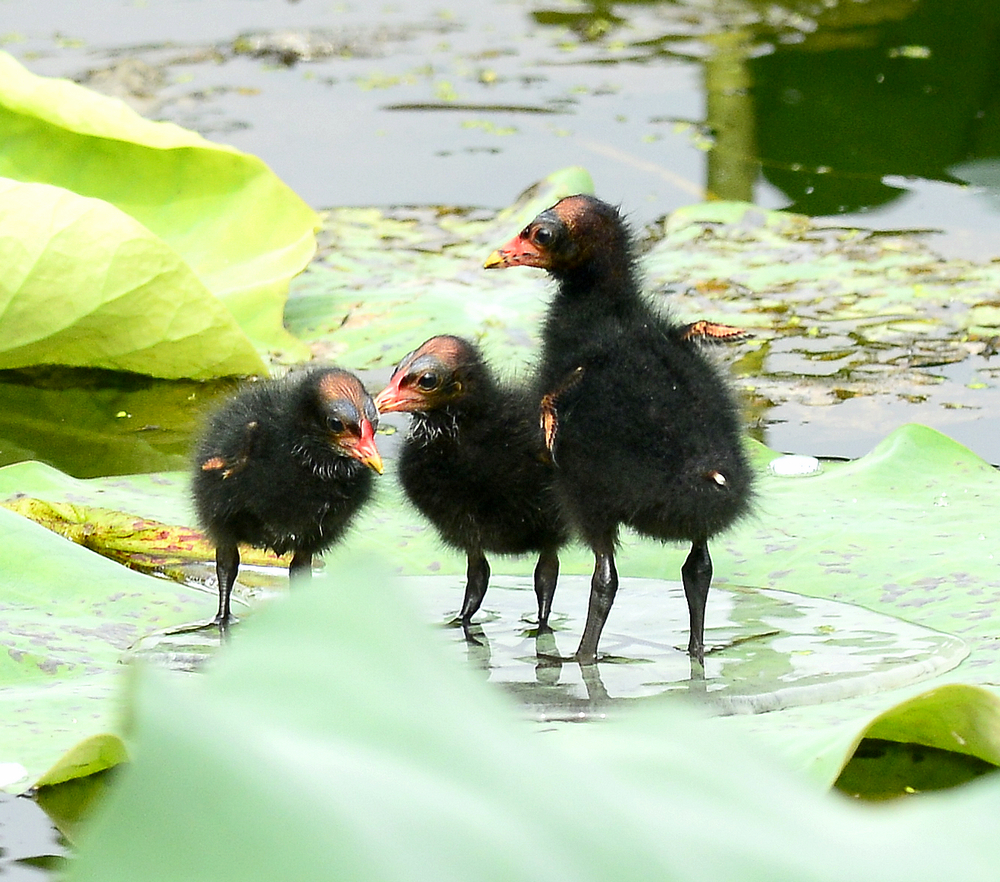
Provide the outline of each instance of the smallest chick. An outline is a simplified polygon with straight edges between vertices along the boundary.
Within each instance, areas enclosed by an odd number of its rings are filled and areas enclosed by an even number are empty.
[[[373,492],[374,474],[384,472],[374,435],[378,425],[378,410],[356,375],[334,367],[315,367],[277,379],[248,384],[211,413],[196,447],[192,493],[200,524],[215,546],[219,597],[218,612],[212,623],[225,630],[231,621],[230,599],[240,564],[239,543],[284,554],[292,552],[289,579],[310,578],[313,557],[338,541]]]

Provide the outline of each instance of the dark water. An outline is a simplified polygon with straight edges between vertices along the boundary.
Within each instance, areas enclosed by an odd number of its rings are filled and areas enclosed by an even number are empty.
[[[0,794],[0,877],[6,882],[33,882],[53,878],[53,872],[62,866],[66,852],[65,844],[40,807],[30,799]]]
[[[450,204],[503,208],[527,185],[558,168],[578,164],[590,169],[600,195],[621,203],[640,225],[710,194],[881,229],[930,229],[939,253],[985,259],[1000,254],[1000,91],[1000,5],[990,0],[869,0],[865,2],[617,3],[409,2],[392,5],[274,0],[95,0],[91,2],[8,0],[1,5],[3,46],[37,73],[69,76],[123,98],[152,118],[169,119],[261,156],[312,206]],[[207,393],[166,384],[105,385],[61,379],[36,392],[33,377],[0,383],[0,462],[37,457],[78,475],[180,467],[193,420],[186,397]],[[914,420],[937,426],[995,462],[1000,461],[1000,436],[992,405],[957,415],[933,403],[918,409],[899,404],[874,421],[856,407],[778,406],[762,417],[764,439],[779,450],[860,456],[897,424]],[[968,374],[985,361],[972,352]]]

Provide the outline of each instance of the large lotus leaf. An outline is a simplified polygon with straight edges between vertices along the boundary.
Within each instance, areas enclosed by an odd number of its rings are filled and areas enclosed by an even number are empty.
[[[922,744],[988,759],[993,765],[1000,766],[1000,700],[993,693],[960,684],[955,684],[930,691],[897,706],[876,718],[865,731],[865,737],[904,741],[919,731],[923,736]]]
[[[58,503],[63,502],[74,505],[104,507],[176,525],[194,524],[194,509],[188,498],[189,476],[181,472],[167,472],[126,476],[116,476],[91,479],[77,479],[41,462],[25,461],[0,468],[0,499],[7,500],[20,497],[36,497]]]
[[[220,298],[249,337],[262,349],[301,355],[301,347],[283,330],[282,317],[289,279],[304,267],[314,252],[318,218],[260,159],[212,142],[172,124],[147,121],[120,103],[64,80],[33,76],[8,55],[0,53],[0,126],[5,134],[0,149],[0,174],[27,183],[47,183],[109,203],[136,220],[175,251],[208,290]],[[37,307],[58,321],[59,310],[46,300]],[[74,247],[66,257],[86,261],[88,255]]]
[[[826,797],[761,755],[760,748],[691,716],[682,707],[657,707],[598,726],[574,727],[574,737],[558,739],[513,720],[511,709],[443,656],[390,576],[358,565],[343,567],[337,584],[315,584],[256,619],[203,676],[193,680],[147,670],[134,697],[136,757],[84,839],[67,877],[73,880],[213,880],[257,878],[388,880],[557,880],[654,879],[934,880],[991,878],[1000,855],[997,838],[981,835],[983,821],[1000,811],[1000,779],[982,782],[962,800],[935,796],[891,812]]]
[[[0,247],[4,270],[0,284],[0,369],[52,364],[101,368],[162,376],[203,378],[267,372],[264,363],[225,305],[218,301],[171,247],[127,214],[108,203],[47,184],[27,184],[0,177]]]

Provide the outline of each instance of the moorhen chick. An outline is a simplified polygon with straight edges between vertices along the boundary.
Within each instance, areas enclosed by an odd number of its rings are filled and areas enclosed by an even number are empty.
[[[500,383],[475,345],[461,337],[434,336],[403,358],[375,402],[380,411],[412,413],[411,426],[399,457],[399,480],[409,500],[431,522],[445,544],[465,552],[467,559],[467,584],[459,618],[466,632],[487,591],[490,574],[486,553],[508,554],[539,553],[534,575],[539,630],[546,630],[559,570],[558,550],[568,537],[551,489],[552,471],[538,437],[538,405],[529,390]]]
[[[315,367],[278,379],[251,383],[212,412],[196,448],[192,492],[199,520],[209,538],[215,543],[219,598],[218,612],[213,622],[225,630],[230,621],[230,597],[240,564],[239,543],[293,555],[289,569],[290,580],[311,576],[312,557],[338,541],[373,491],[373,471],[382,474],[383,467],[374,436],[379,417],[373,401],[355,375],[333,367]]]
[[[590,195],[566,197],[531,221],[515,238],[488,258],[485,267],[533,266],[546,269],[559,285],[544,320],[537,386],[547,444],[554,453],[557,492],[569,521],[576,526],[594,553],[595,562],[587,621],[575,658],[582,664],[595,663],[600,636],[616,593],[618,581],[614,557],[620,526],[626,525],[645,535],[664,541],[689,541],[692,547],[681,571],[690,617],[689,655],[704,664],[704,613],[713,570],[707,542],[749,510],[753,477],[742,447],[738,408],[725,380],[692,339],[699,336],[698,326],[676,324],[642,297],[630,230],[616,208]]]

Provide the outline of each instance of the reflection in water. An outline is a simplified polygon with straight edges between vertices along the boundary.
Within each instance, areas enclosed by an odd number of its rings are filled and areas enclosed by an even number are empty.
[[[602,667],[606,669],[607,665],[628,661],[601,656],[597,664],[581,665],[574,658],[561,656],[556,645],[554,632],[549,631],[535,635],[536,654],[535,683],[544,690],[559,686],[564,666],[581,679],[586,692],[584,703],[588,714],[593,714],[602,706],[611,702],[612,698],[601,676]],[[689,658],[690,670],[690,691],[692,695],[704,696],[706,692],[705,668],[694,658]]]
[[[816,30],[794,43],[774,43],[774,51],[748,61],[753,84],[757,139],[766,178],[790,197],[792,210],[816,216],[866,210],[897,198],[905,192],[882,181],[888,175],[921,177],[932,180],[954,181],[948,166],[971,159],[1000,156],[1000,96],[995,87],[1000,54],[1000,5],[988,0],[955,4],[948,0],[888,1],[863,4],[839,4],[818,17]]]
[[[224,381],[212,384],[183,381],[168,382],[135,375],[101,371],[39,370],[0,372],[0,466],[29,459],[42,460],[76,477],[187,469],[190,436],[203,412],[215,395],[232,388],[232,383]]]
[[[481,624],[472,624],[467,629],[463,629],[464,642],[467,650],[467,657],[470,667],[474,670],[488,673],[491,667],[491,651],[490,642]]]
[[[752,82],[747,62],[753,48],[752,34],[741,27],[708,36],[707,41],[712,50],[704,62],[704,73],[707,120],[713,134],[713,144],[707,155],[706,187],[711,198],[752,202],[760,165],[757,155],[752,86]]]
[[[552,620],[554,631],[540,634],[523,626],[523,614],[535,602],[530,577],[494,576],[484,609],[489,618],[477,626],[477,644],[470,644],[454,629],[450,643],[462,647],[471,665],[543,718],[583,719],[615,703],[659,696],[696,700],[714,713],[754,713],[880,691],[916,682],[954,667],[968,654],[965,644],[957,638],[850,605],[773,591],[724,586],[712,588],[706,624],[706,642],[710,647],[703,670],[685,651],[687,622],[686,606],[680,584],[646,579],[622,578],[618,603],[601,642],[604,653],[596,665],[582,666],[561,654],[559,643],[575,644],[586,616],[588,576],[563,576]],[[426,607],[430,619],[448,616],[457,599],[454,577],[407,577],[415,599]]]
[[[698,5],[672,2],[635,3],[626,8],[595,0],[574,11],[538,10],[532,17],[541,26],[570,29],[582,44],[628,40],[634,57],[667,65],[682,57],[702,64],[705,108],[704,129],[712,140],[707,149],[706,190],[714,198],[754,202],[760,174],[788,197],[790,209],[816,217],[870,211],[909,191],[884,182],[887,175],[955,182],[949,169],[960,162],[1000,157],[1000,93],[994,88],[1000,55],[1000,5],[988,0],[954,3],[949,0],[873,0],[863,3],[812,4],[753,0]],[[660,22],[661,33],[653,35],[651,22]],[[658,14],[647,20],[641,12],[647,9]]]

